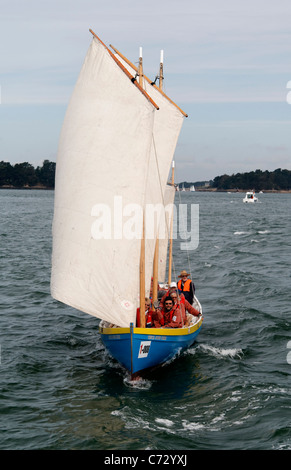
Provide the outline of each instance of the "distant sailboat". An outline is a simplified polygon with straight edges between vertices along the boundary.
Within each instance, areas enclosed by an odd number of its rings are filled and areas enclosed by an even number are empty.
[[[195,186],[193,185],[190,186],[190,191],[193,192],[195,191]]]
[[[150,295],[153,276],[152,301],[157,299],[158,275],[164,276],[166,254],[171,231],[167,231],[164,239],[160,240],[156,229],[152,239],[145,236],[146,227],[144,215],[148,204],[165,204],[175,199],[174,168],[172,164],[172,182],[167,181],[179,133],[186,114],[162,92],[162,59],[160,67],[160,88],[155,85],[143,74],[141,51],[138,70],[114,48],[115,54],[91,31],[93,38],[68,107],[61,134],[57,158],[53,231],[53,243],[51,292],[54,299],[101,319],[99,329],[103,343],[114,358],[118,360],[132,375],[167,361],[179,351],[192,345],[201,329],[202,321],[202,307],[196,299],[200,315],[196,317],[190,315],[183,328],[145,328],[145,297]],[[114,212],[121,199],[124,204],[141,208],[141,237],[127,238],[117,223],[119,215]],[[97,217],[102,208],[109,216],[102,225]],[[136,327],[136,309],[140,307],[141,327]],[[110,223],[112,214],[116,217],[113,228]],[[102,237],[96,237],[96,226],[101,232]],[[173,263],[169,260],[169,280]],[[106,221],[109,234],[103,232]]]

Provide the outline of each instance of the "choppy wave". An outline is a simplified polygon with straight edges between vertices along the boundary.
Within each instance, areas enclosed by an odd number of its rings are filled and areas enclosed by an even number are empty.
[[[243,354],[243,353],[242,349],[238,348],[228,349],[215,347],[210,345],[202,344],[198,346],[200,349],[209,354],[219,358],[221,357],[224,358],[242,358]]]

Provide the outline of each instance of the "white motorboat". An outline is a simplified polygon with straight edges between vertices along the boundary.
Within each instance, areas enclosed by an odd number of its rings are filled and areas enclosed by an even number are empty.
[[[258,202],[258,198],[255,196],[255,192],[253,191],[248,191],[250,192],[246,192],[246,194],[243,200],[243,202],[248,203],[253,203]]]

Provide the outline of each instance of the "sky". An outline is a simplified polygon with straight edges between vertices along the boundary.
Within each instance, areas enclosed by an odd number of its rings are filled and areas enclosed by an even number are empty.
[[[144,73],[154,79],[159,70],[160,50],[164,50],[164,92],[188,114],[184,121],[175,154],[176,168],[175,182],[209,180],[219,175],[260,170],[291,169],[291,93],[291,47],[291,0],[148,0],[144,2],[123,0],[1,0],[0,31],[0,87],[1,93],[0,116],[0,159],[14,164],[27,161],[36,167],[46,159],[56,161],[59,137],[66,109],[92,38],[89,29],[93,30],[108,47],[111,43],[134,63],[138,62],[139,46],[143,48]]]

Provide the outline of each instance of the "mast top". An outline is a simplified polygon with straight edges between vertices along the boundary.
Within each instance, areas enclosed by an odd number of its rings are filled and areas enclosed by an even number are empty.
[[[103,45],[108,52],[112,58],[134,84],[141,92],[151,103],[157,110],[159,110],[159,106],[155,103],[145,90],[140,85],[130,73],[123,65],[103,42],[93,31],[92,29],[89,29],[90,33]]]
[[[184,117],[188,117],[187,113],[186,113],[174,102],[157,86],[145,75],[143,73],[143,78],[157,90],[171,103],[181,112]],[[116,54],[120,57],[136,72],[138,72],[138,67],[137,67],[130,61],[118,50],[112,45],[110,43],[110,46]]]
[[[142,51],[142,47],[140,47],[139,50],[139,65],[138,72],[139,80],[139,84],[143,89],[143,66]]]

